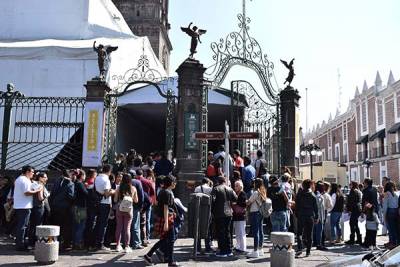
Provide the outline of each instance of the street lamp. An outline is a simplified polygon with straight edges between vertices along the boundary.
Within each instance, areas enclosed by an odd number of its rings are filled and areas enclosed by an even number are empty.
[[[313,179],[313,156],[320,156],[322,155],[322,151],[320,149],[318,145],[314,144],[314,140],[310,139],[308,143],[308,145],[304,145],[304,144],[300,146],[300,151],[301,149],[300,155],[304,157],[308,153],[310,157],[310,177],[312,181]]]
[[[370,175],[370,170],[369,170],[371,165],[374,164],[367,158],[365,159],[364,160],[362,164],[362,166],[367,168],[367,176],[369,179]]]

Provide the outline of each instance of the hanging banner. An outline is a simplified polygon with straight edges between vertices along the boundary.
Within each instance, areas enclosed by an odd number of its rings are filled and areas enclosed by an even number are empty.
[[[300,157],[300,138],[300,117],[299,108],[297,107],[295,107],[295,157],[298,158]]]
[[[85,106],[84,135],[83,145],[82,164],[83,167],[94,167],[101,166],[102,162],[102,144],[104,116],[104,106],[103,102],[87,102]]]

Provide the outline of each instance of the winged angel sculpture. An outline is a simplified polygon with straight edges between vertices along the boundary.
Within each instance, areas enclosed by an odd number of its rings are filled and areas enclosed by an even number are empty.
[[[105,63],[109,60],[109,56],[112,52],[117,50],[118,48],[118,46],[105,46],[101,44],[99,44],[96,48],[96,41],[94,41],[93,46],[94,51],[97,52],[98,58],[98,65],[100,74],[99,78],[101,79],[99,80],[104,80],[106,71]]]
[[[292,81],[295,75],[293,66],[294,58],[290,61],[289,65],[286,61],[282,60],[280,60],[285,66],[289,71],[289,73],[284,83],[284,84],[288,83],[288,87],[290,87]]]
[[[197,52],[196,49],[199,41],[201,43],[200,39],[200,35],[206,33],[206,30],[198,29],[198,27],[197,26],[193,26],[191,29],[191,25],[194,24],[191,22],[188,27],[181,27],[181,30],[187,34],[191,37],[191,42],[190,53],[189,58],[193,58],[195,53]]]

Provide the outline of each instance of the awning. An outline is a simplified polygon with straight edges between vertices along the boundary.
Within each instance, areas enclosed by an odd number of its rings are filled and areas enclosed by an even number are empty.
[[[372,141],[376,139],[377,138],[384,138],[386,136],[385,129],[381,129],[383,130],[380,130],[372,135],[371,136],[369,139],[369,141]]]
[[[400,128],[400,122],[399,122],[395,124],[388,130],[389,131],[387,132],[392,134],[397,132]]]
[[[368,141],[368,135],[363,135],[365,136],[361,136],[356,142],[356,144],[367,143]]]

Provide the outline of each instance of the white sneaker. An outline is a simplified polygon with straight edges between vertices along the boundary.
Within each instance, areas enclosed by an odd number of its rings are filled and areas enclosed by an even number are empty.
[[[126,253],[131,253],[132,251],[131,247],[127,246],[126,245],[125,252]]]
[[[263,249],[259,249],[258,251],[258,255],[261,257],[265,256],[264,255],[264,253]]]
[[[116,248],[117,253],[118,252],[121,252],[123,249],[121,245],[118,245]]]
[[[259,256],[259,252],[257,251],[253,251],[247,254],[248,259],[249,258],[258,258]]]

